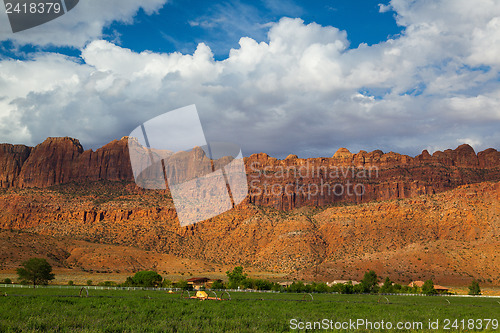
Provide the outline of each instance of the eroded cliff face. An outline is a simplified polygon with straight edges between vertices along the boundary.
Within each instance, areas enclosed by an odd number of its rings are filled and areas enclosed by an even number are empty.
[[[314,279],[348,278],[359,279],[366,269],[376,269],[378,273],[397,281],[437,277],[437,281],[469,282],[471,276],[499,283],[497,255],[500,251],[500,153],[493,148],[477,154],[467,145],[431,155],[426,151],[416,157],[378,151],[353,153],[341,148],[332,158],[299,159],[294,154],[281,161],[261,153],[244,158],[251,190],[247,200],[232,210],[206,221],[185,227],[180,226],[169,190],[142,190],[134,184],[128,153],[127,138],[115,141],[95,151],[84,151],[77,140],[69,138],[50,138],[34,148],[17,145],[0,145],[0,229],[24,231],[37,234],[138,248],[172,256],[228,265],[242,264],[265,270],[289,273],[290,277]],[[91,267],[92,263],[82,254],[72,251],[69,244],[62,255],[60,249],[46,249],[47,256],[60,259],[62,265]],[[327,183],[331,189],[344,190],[343,194],[318,190]],[[347,190],[355,191],[357,186],[365,192],[348,195]],[[72,252],[71,263],[65,257]],[[23,244],[23,236],[16,240]]]
[[[424,194],[434,194],[455,188],[460,185],[500,179],[500,153],[492,148],[476,154],[469,145],[463,145],[454,150],[438,151],[431,156],[426,150],[414,158],[392,152],[385,154],[379,150],[368,153],[363,151],[353,154],[344,148],[339,149],[332,158],[322,158],[300,159],[293,155],[288,156],[285,160],[279,160],[262,153],[253,155],[246,159],[247,170],[250,187],[250,202],[257,205],[270,206],[283,210],[287,210],[310,205],[323,206],[334,203],[361,203],[394,199],[409,198]]]
[[[498,285],[498,254],[500,250],[500,182],[489,182],[461,186],[453,190],[438,194],[406,199],[324,208],[304,207],[285,212],[272,208],[243,203],[232,210],[211,219],[186,227],[181,227],[167,191],[149,191],[137,189],[133,184],[96,182],[83,185],[71,184],[43,189],[5,189],[0,196],[0,229],[17,230],[43,235],[83,240],[94,243],[121,245],[191,259],[232,266],[241,264],[261,270],[288,273],[293,277],[328,281],[334,278],[361,278],[366,269],[376,269],[378,273],[397,281],[437,277],[437,281],[447,281],[451,283],[467,283],[473,277],[491,280]],[[92,267],[82,252],[81,258],[75,253],[69,265]]]
[[[89,150],[85,151],[77,139],[65,138],[48,138],[42,143],[33,148],[20,145],[14,145],[4,144],[0,145],[0,183],[2,188],[24,188],[37,187],[41,188],[70,182],[79,181],[111,180],[116,181],[133,179],[127,143],[126,139],[116,140],[95,151]]]
[[[384,154],[380,149],[369,153],[364,151],[354,154],[342,147],[330,158],[320,158],[300,159],[294,154],[283,160],[273,158],[263,153],[251,155],[245,159],[250,194],[248,198],[250,203],[261,206],[268,206],[283,210],[289,210],[307,205],[322,206],[334,203],[360,203],[393,199],[408,198],[424,194],[434,194],[455,188],[460,185],[500,179],[500,152],[494,149],[489,149],[476,154],[471,146],[463,145],[454,150],[437,151],[431,156],[426,150],[415,158],[391,152]],[[0,188],[43,188],[66,183],[104,180],[133,182],[133,177],[128,148],[128,137],[116,140],[95,151],[90,150],[84,151],[78,140],[70,138],[49,138],[34,148],[18,145],[0,144]]]

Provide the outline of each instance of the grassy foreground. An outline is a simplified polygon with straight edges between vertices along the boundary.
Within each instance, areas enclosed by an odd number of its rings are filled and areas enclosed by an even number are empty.
[[[417,296],[344,295],[328,294],[313,294],[314,300],[307,294],[280,294],[232,292],[230,301],[204,301],[184,299],[180,294],[169,294],[164,291],[89,290],[89,297],[78,297],[79,289],[38,288],[34,290],[26,288],[0,288],[1,295],[7,292],[8,296],[0,297],[0,332],[222,332],[278,332],[301,331],[290,325],[293,318],[296,324],[323,320],[345,322],[361,319],[372,322],[390,322],[394,325],[398,322],[422,322],[424,331],[428,329],[428,322],[439,320],[439,331],[462,331],[462,318],[466,326],[469,319],[500,319],[500,304],[498,298],[429,297]],[[394,326],[393,330],[381,329],[372,331],[404,331],[417,332],[423,329],[397,330]],[[343,331],[366,331],[365,326],[355,330],[351,328]],[[449,330],[444,330],[446,319],[450,320]],[[500,331],[490,325],[486,331]],[[478,331],[477,326],[472,330],[465,327],[465,331]],[[452,327],[456,319],[459,326]]]

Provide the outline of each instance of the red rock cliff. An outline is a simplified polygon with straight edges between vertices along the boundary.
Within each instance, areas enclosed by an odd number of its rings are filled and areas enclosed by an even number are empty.
[[[425,150],[418,156],[412,157],[391,152],[385,154],[379,150],[369,152],[361,151],[355,155],[344,148],[339,149],[331,158],[319,158],[301,159],[292,154],[282,161],[262,153],[245,158],[250,190],[249,201],[257,205],[270,206],[283,210],[287,210],[307,205],[315,205],[322,206],[338,202],[357,203],[412,197],[423,194],[431,194],[446,191],[465,184],[494,180],[500,180],[500,152],[494,149],[488,149],[477,154],[470,145],[462,145],[454,150],[437,151],[432,156]],[[90,150],[84,151],[78,140],[67,138],[50,138],[33,148],[20,145],[0,144],[0,188],[12,188],[45,187],[72,182],[105,180],[118,181],[134,181],[130,163],[127,138],[116,140],[95,151]]]

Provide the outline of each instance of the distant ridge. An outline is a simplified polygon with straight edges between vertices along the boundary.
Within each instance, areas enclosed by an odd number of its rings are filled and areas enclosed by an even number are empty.
[[[452,189],[465,184],[500,180],[500,152],[491,148],[476,154],[471,146],[464,144],[453,150],[438,151],[431,155],[425,149],[420,155],[413,157],[392,152],[384,154],[380,149],[370,152],[361,151],[355,155],[345,148],[341,148],[330,158],[317,158],[301,159],[294,155],[290,155],[284,160],[273,158],[264,153],[254,154],[245,159],[250,189],[249,201],[257,205],[270,206],[283,210],[310,205],[322,206],[339,202],[355,203],[412,197],[423,194],[432,194]],[[133,182],[133,176],[129,157],[127,137],[113,141],[95,151],[89,150],[85,151],[77,139],[65,137],[61,138],[49,138],[35,147],[20,145],[0,144],[0,188],[28,188],[33,187],[44,188],[65,183],[107,180]],[[363,195],[337,195],[333,193],[314,193],[302,190],[312,188],[316,185],[327,184],[332,186],[348,183],[363,185]],[[347,168],[374,168],[377,172],[367,177],[357,177],[351,173],[346,173]],[[302,171],[301,175],[289,173],[280,176],[280,171],[290,170]],[[339,176],[332,177],[332,170],[343,169]],[[315,174],[314,170],[318,171],[322,174]]]

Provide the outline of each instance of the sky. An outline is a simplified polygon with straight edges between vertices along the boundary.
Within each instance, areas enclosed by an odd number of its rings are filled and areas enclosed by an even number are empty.
[[[80,0],[77,6],[61,17],[32,29],[12,34],[3,6],[0,11],[0,142],[35,145],[52,136],[77,137],[86,149],[94,149],[131,133],[137,126],[163,113],[193,104],[197,107],[207,140],[231,142],[240,145],[245,156],[260,152],[281,158],[293,153],[303,157],[332,156],[338,148],[345,147],[354,152],[381,149],[415,156],[425,149],[434,152],[468,143],[477,151],[500,146],[500,2],[493,0],[348,0],[291,0],[221,1],[182,0]]]

